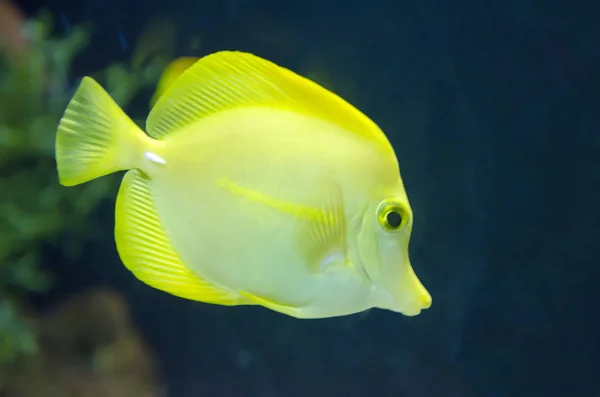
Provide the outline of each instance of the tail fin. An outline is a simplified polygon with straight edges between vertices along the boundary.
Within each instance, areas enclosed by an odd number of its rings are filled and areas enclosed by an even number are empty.
[[[74,186],[100,177],[118,171],[135,168],[138,150],[146,135],[123,111],[103,88],[93,79],[85,76],[67,107],[66,111],[59,124],[56,139],[56,157],[59,179],[60,183],[64,186]]]

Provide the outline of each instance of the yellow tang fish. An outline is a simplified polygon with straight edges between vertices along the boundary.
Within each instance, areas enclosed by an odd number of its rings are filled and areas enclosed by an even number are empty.
[[[60,184],[71,187],[119,170],[126,170],[116,201],[115,240],[122,262],[136,277],[150,286],[180,297],[219,305],[260,305],[297,318],[321,318],[347,315],[376,307],[412,316],[431,306],[431,296],[414,273],[407,251],[414,219],[391,144],[375,123],[340,97],[313,82],[271,62],[249,53],[222,51],[201,58],[178,77],[160,97],[147,118],[147,136],[91,77],[84,78],[59,124],[56,141],[56,155]]]

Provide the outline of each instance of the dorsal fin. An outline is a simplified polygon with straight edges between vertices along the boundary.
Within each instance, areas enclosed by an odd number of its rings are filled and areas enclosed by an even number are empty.
[[[274,63],[249,53],[233,51],[222,51],[203,57],[190,67],[165,91],[149,114],[147,128],[149,135],[156,139],[160,139],[207,116],[226,110],[242,107],[259,106],[293,110],[334,123],[349,131],[391,149],[388,140],[378,126],[359,110],[332,92],[312,81]]]

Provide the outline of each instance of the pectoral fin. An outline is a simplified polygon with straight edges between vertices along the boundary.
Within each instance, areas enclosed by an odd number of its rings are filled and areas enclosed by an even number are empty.
[[[242,186],[226,178],[220,178],[218,182],[219,186],[236,195],[242,196],[254,203],[259,204],[285,214],[291,215],[290,222],[295,222],[294,237],[295,244],[300,254],[311,271],[316,273],[342,266],[351,266],[346,257],[346,225],[341,188],[335,181],[326,178],[317,183],[313,188],[308,200],[302,204],[266,194],[260,191]]]
[[[326,179],[317,184],[310,196],[307,206],[317,209],[310,212],[304,212],[310,216],[302,217],[297,217],[294,237],[296,246],[309,268],[314,272],[322,272],[334,267],[345,266],[351,266],[346,257],[347,250],[346,245],[346,224],[341,190],[338,184],[333,181]]]

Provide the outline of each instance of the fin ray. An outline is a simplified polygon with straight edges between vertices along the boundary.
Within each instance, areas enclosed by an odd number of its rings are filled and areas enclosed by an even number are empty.
[[[209,303],[232,306],[251,303],[248,299],[215,286],[199,277],[184,264],[170,243],[161,225],[154,206],[149,189],[148,178],[144,176],[137,170],[128,171],[123,180],[117,197],[115,235],[117,249],[124,264],[135,276],[143,282],[153,287],[179,297]]]
[[[309,267],[314,272],[322,272],[324,266],[330,266],[334,263],[349,266],[346,256],[347,249],[346,244],[346,225],[342,195],[340,187],[333,180],[325,179],[318,183],[310,197],[309,206],[319,208],[319,212],[310,218],[297,218],[294,236],[296,246]]]
[[[150,104],[150,108],[154,107],[154,106],[158,100],[174,81],[176,81],[179,76],[199,59],[194,57],[180,57],[169,64],[165,69],[157,85],[156,91],[151,99]]]
[[[188,68],[167,88],[151,111],[147,121],[148,134],[152,137],[160,139],[207,116],[229,109],[254,106],[273,107],[298,111],[336,124],[367,139],[375,142],[388,150],[393,150],[384,134],[374,122],[356,108],[337,95],[314,82],[274,63],[249,53],[234,51],[221,51],[203,57]]]

